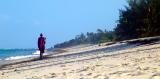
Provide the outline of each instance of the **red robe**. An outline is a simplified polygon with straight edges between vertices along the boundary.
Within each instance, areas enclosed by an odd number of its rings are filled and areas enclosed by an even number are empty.
[[[38,47],[40,51],[44,53],[45,47],[45,38],[43,37],[39,37],[38,40]]]

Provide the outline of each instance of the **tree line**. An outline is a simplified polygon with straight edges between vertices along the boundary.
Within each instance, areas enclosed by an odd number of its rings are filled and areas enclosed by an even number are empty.
[[[82,34],[76,36],[75,38],[65,42],[64,43],[56,44],[55,47],[66,47],[81,44],[93,44],[105,42],[112,41],[119,41],[132,39],[145,37],[156,36],[160,35],[160,0],[127,0],[128,4],[129,5],[125,6],[125,9],[123,9],[119,10],[120,15],[119,18],[116,28],[112,31],[108,31],[99,29],[98,28],[96,33],[90,32],[89,32],[85,34],[82,33]]]
[[[58,44],[57,44],[53,47],[58,48],[62,48],[76,45],[83,44],[94,44],[106,42],[113,41],[114,37],[115,36],[113,31],[109,31],[105,30],[97,29],[97,32],[93,33],[95,32],[87,32],[86,34],[82,33],[81,34],[76,36],[75,38],[65,42]]]
[[[128,0],[128,5],[127,7],[126,5],[124,10],[120,10],[120,15],[118,23],[116,28],[115,29],[116,39],[119,40],[124,40],[138,38],[154,36],[156,36],[160,35],[160,21],[159,23],[160,19],[160,0]]]

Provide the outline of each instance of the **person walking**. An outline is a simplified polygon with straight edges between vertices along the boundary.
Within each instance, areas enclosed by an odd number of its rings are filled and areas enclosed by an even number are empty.
[[[43,54],[45,50],[45,48],[46,38],[42,36],[44,35],[41,33],[39,38],[38,39],[38,46],[40,53],[40,59],[43,59]]]

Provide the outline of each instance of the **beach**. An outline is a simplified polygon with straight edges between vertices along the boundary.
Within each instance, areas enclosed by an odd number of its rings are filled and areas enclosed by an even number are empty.
[[[1,66],[0,71],[0,79],[160,79],[160,43],[142,45],[136,44],[116,43],[115,44],[109,45],[96,45],[83,47],[71,48],[62,49],[66,51],[62,53],[53,54],[48,56],[42,60],[34,59],[27,60],[23,61],[17,61],[20,63],[9,63],[11,64]]]

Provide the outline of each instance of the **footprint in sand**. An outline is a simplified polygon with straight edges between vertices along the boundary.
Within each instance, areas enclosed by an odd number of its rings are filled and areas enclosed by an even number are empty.
[[[160,73],[156,73],[152,75],[149,79],[160,79]]]
[[[61,65],[61,67],[66,67],[66,65]]]
[[[78,79],[85,79],[82,77],[80,78]]]
[[[99,74],[95,76],[92,78],[99,79],[109,79],[109,77],[105,75],[105,76]]]
[[[56,77],[58,76],[54,73],[49,73],[48,75],[44,75],[39,78],[43,79],[51,79]]]
[[[25,79],[42,79],[40,77],[34,76],[35,77],[27,78]]]
[[[74,73],[75,71],[76,70],[72,70],[68,73]]]
[[[89,74],[85,74],[89,76],[93,74],[91,73],[87,73]]]
[[[112,68],[118,67],[118,65],[105,65],[105,67]]]
[[[94,66],[98,67],[103,65],[98,64]]]
[[[61,73],[65,76],[66,76],[66,72]]]
[[[118,71],[110,73],[108,74],[111,75],[119,75],[117,76],[123,75],[127,75],[129,73],[133,72],[133,70],[128,70],[124,71]],[[130,73],[129,75],[131,75]]]
[[[99,74],[95,76],[92,78],[97,78],[102,75]]]
[[[139,72],[131,73],[133,74],[129,74],[127,75],[134,76],[138,76],[146,74],[143,72],[137,71]]]
[[[89,68],[93,71],[95,71],[95,66]]]
[[[80,77],[84,76],[84,74],[80,73],[82,74],[79,74]]]
[[[63,68],[63,70],[68,70],[68,68]]]
[[[58,76],[54,73],[50,73],[51,76],[49,77],[52,78],[56,77]]]
[[[1,75],[4,75],[6,73],[2,72]]]
[[[86,71],[90,68],[88,67],[87,67],[80,69],[76,70],[78,74],[80,72]]]
[[[121,65],[122,67],[127,66],[130,64],[128,63],[122,63]]]

